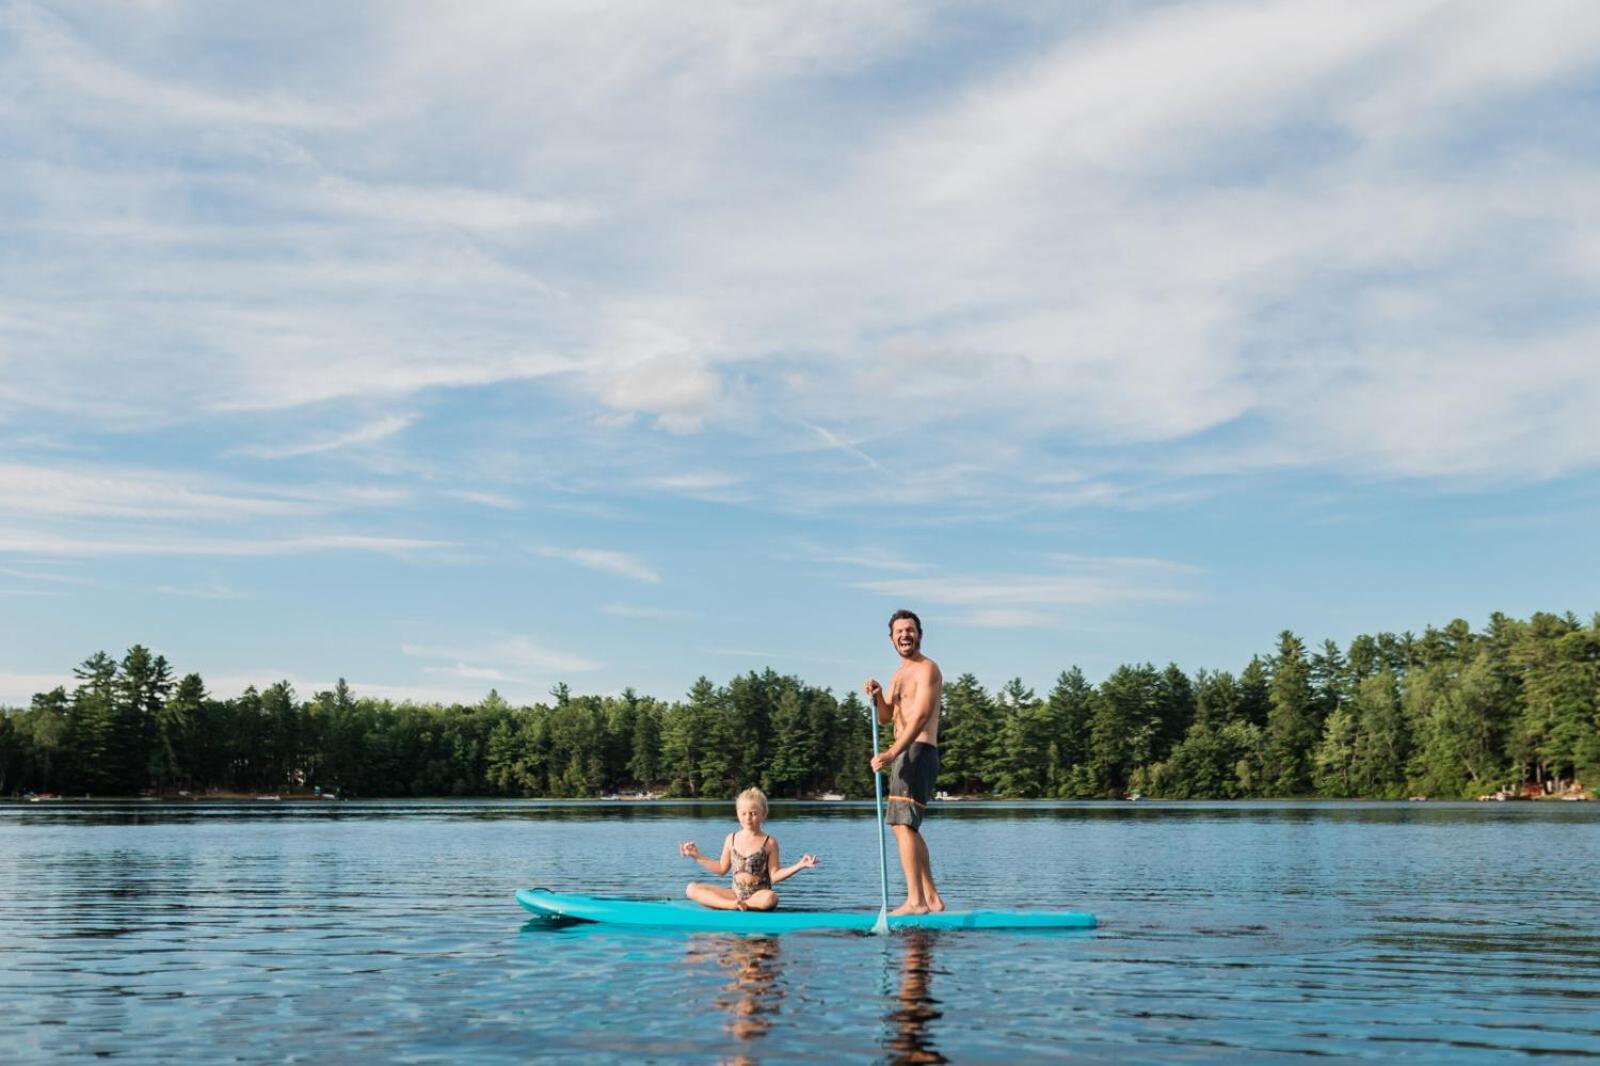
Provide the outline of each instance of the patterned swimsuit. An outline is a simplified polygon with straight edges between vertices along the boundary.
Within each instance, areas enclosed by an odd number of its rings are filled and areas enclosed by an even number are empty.
[[[772,887],[768,866],[767,842],[770,838],[764,836],[757,850],[748,855],[742,855],[735,846],[731,835],[728,844],[732,858],[732,887],[737,899],[743,901],[758,891]]]

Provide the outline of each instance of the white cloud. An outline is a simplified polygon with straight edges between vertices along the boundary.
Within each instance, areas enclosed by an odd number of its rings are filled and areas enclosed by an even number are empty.
[[[391,437],[406,429],[415,420],[407,416],[388,416],[338,435],[294,444],[274,445],[249,445],[234,449],[234,453],[264,459],[283,459],[327,452],[343,448],[371,443]]]
[[[352,399],[412,397],[430,390],[523,386],[547,410],[633,443],[659,429],[676,435],[680,473],[626,482],[742,503],[842,507],[876,476],[892,500],[1007,508],[1024,497],[1030,471],[1060,455],[1150,445],[1130,466],[1034,497],[1039,507],[1123,506],[1151,497],[1139,475],[1174,470],[1200,435],[1245,425],[1255,451],[1290,467],[1444,478],[1551,476],[1600,464],[1580,406],[1600,376],[1557,349],[1581,350],[1595,323],[1594,178],[1581,145],[1526,133],[1574,96],[1600,47],[1600,11],[1586,3],[1349,5],[1284,1],[1115,7],[1091,16],[1030,12],[1036,47],[950,50],[959,16],[896,2],[775,7],[646,3],[604,14],[582,4],[379,7],[343,21],[325,51],[307,48],[292,16],[265,18],[250,42],[254,63],[224,84],[198,60],[215,32],[197,6],[80,21],[23,8],[7,12],[21,84],[63,86],[0,114],[0,134],[22,146],[0,213],[53,271],[0,273],[0,342],[11,348],[0,411],[54,411],[111,426],[217,420]],[[1464,349],[1469,368],[1533,356],[1531,387],[1506,400],[1491,375],[1459,374],[1430,433],[1404,417],[1346,421],[1346,410],[1425,410]],[[738,474],[738,486],[693,483],[726,458],[707,430],[728,430],[778,477]],[[281,457],[339,450],[400,431],[380,421],[341,436],[246,447]],[[942,79],[901,78],[927,55],[960,57]],[[1559,294],[1570,311],[1545,317],[1517,286]],[[1336,352],[1352,380],[1324,390],[1320,352]],[[515,440],[521,426],[505,412],[483,432]],[[1209,466],[1225,471],[1237,455],[1207,442]],[[596,461],[576,448],[553,479]],[[368,55],[359,69],[320,60],[330,53]],[[1518,446],[1553,426],[1551,450]]]
[[[721,380],[703,361],[685,352],[660,352],[624,365],[613,373],[602,394],[605,403],[621,411],[655,414],[660,427],[674,433],[699,432],[708,417],[713,416],[722,397]]]
[[[139,124],[252,125],[305,128],[352,125],[358,118],[347,108],[324,107],[280,92],[255,97],[180,83],[169,78],[146,76],[87,44],[85,40],[35,6],[8,7],[3,22],[21,44],[14,54],[38,85],[48,86],[52,95],[69,97],[79,104],[101,112],[100,122],[130,120]]]
[[[1053,616],[1043,612],[1020,609],[977,609],[955,620],[980,628],[1006,629],[1050,625],[1057,621]]]
[[[70,575],[47,571],[9,567],[0,567],[0,574],[23,580],[72,585],[91,585],[95,583],[92,579],[74,575]]]
[[[1037,573],[933,574],[921,577],[857,582],[854,586],[886,597],[969,609],[959,620],[985,628],[1018,628],[1053,622],[1062,609],[1101,608],[1140,604],[1189,602],[1200,598],[1193,579],[1198,569],[1160,559],[1058,555],[1051,559],[1058,569]]]
[[[237,518],[305,515],[312,510],[305,501],[223,483],[208,475],[104,465],[96,467],[81,463],[71,466],[0,462],[0,512],[60,516],[167,518]]]
[[[652,568],[635,556],[622,552],[591,548],[572,548],[536,547],[531,550],[539,556],[565,560],[593,570],[652,584],[660,583],[661,578]]]
[[[309,201],[314,208],[370,217],[388,224],[404,223],[427,227],[444,226],[492,232],[533,227],[578,225],[594,220],[595,209],[579,204],[532,200],[524,197],[458,187],[426,187],[362,183],[345,178],[328,177],[317,184]]]
[[[401,651],[410,658],[445,660],[445,665],[436,665],[426,669],[450,671],[451,676],[472,677],[481,676],[463,672],[475,670],[495,674],[492,679],[530,683],[527,675],[593,671],[604,665],[586,657],[545,647],[525,637],[510,636],[489,639],[469,647],[404,644]]]
[[[471,490],[445,490],[441,495],[500,510],[517,510],[520,506],[519,502],[510,496],[499,493]]]
[[[612,603],[599,607],[600,612],[611,616],[624,618],[646,620],[679,621],[692,620],[701,617],[697,612],[684,610]]]
[[[722,657],[757,660],[775,668],[786,668],[789,664],[800,663],[834,666],[859,666],[861,661],[856,659],[816,656],[795,653],[787,651],[765,651],[754,649],[719,647],[710,647],[701,649],[704,653]]]
[[[743,479],[735,475],[714,471],[698,471],[652,477],[645,480],[645,486],[675,492],[698,493],[712,492],[732,487],[739,484]]]
[[[165,595],[214,600],[234,600],[246,598],[245,594],[241,593],[218,581],[211,581],[188,586],[164,585],[157,586],[156,591]]]
[[[203,537],[175,534],[164,537],[101,539],[41,532],[6,530],[0,527],[0,553],[56,557],[118,556],[187,556],[262,557],[348,551],[403,555],[452,547],[449,542],[404,538],[355,535],[313,535],[266,539]]]
[[[62,674],[44,674],[15,672],[0,670],[0,706],[19,707],[25,708],[30,705],[33,695],[48,692],[59,686],[64,687],[70,692],[77,682],[70,673]]]
[[[845,549],[832,548],[812,543],[805,543],[800,546],[800,555],[811,561],[834,564],[869,570],[912,573],[930,570],[931,564],[908,560],[888,550],[872,547],[861,547]]]

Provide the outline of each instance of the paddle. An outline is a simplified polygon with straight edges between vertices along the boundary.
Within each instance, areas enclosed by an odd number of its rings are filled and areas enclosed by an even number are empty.
[[[874,772],[876,822],[877,826],[880,857],[881,907],[877,920],[872,929],[874,935],[887,935],[889,931],[888,920],[888,890],[886,844],[884,832],[882,770]],[[871,723],[872,749],[875,757],[879,747],[877,694],[869,694],[871,698],[869,709],[869,719]]]

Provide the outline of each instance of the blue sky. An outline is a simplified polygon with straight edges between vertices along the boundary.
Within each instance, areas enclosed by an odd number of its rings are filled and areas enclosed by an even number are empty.
[[[360,692],[397,698],[538,700],[559,680],[579,691],[680,695],[692,682],[770,666],[840,690],[894,667],[884,622],[896,606],[917,608],[945,671],[1046,687],[1074,663],[1097,679],[1123,661],[1237,669],[1289,626],[1311,641],[1512,613],[1600,609],[1593,545],[1600,501],[1600,7],[1587,2],[917,4],[872,0],[831,3],[242,4],[0,3],[0,670],[0,703],[21,704],[95,650],[148,644],[225,696],[285,677],[306,695],[344,675]]]

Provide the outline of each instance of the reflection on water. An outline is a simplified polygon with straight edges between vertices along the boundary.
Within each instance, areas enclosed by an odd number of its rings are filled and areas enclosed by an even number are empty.
[[[780,968],[780,941],[775,937],[744,937],[736,935],[694,937],[688,948],[689,961],[707,961],[726,971],[729,979],[719,989],[713,1000],[715,1007],[727,1015],[723,1028],[740,1043],[740,1053],[727,1061],[742,1065],[755,1062],[756,1043],[769,1034],[785,993]]]
[[[885,1045],[891,1054],[890,1061],[900,1064],[944,1063],[949,1060],[936,1049],[930,1024],[944,1015],[931,991],[933,964],[933,947],[938,934],[923,930],[906,930],[896,935],[900,941],[900,978],[897,997],[885,1019],[890,1025]]]
[[[781,941],[778,937],[750,937],[708,934],[691,938],[684,958],[691,966],[714,967],[725,977],[714,990],[711,1002],[723,1019],[722,1029],[735,1040],[735,1051],[722,1061],[743,1065],[761,1061],[763,1040],[772,1033],[786,994]],[[900,1064],[941,1064],[950,1061],[937,1049],[932,1024],[944,1016],[940,1001],[933,995],[934,949],[939,934],[923,930],[906,930],[894,934],[889,962],[898,971],[887,992],[882,1016],[887,1026],[882,1042],[888,1062]]]

